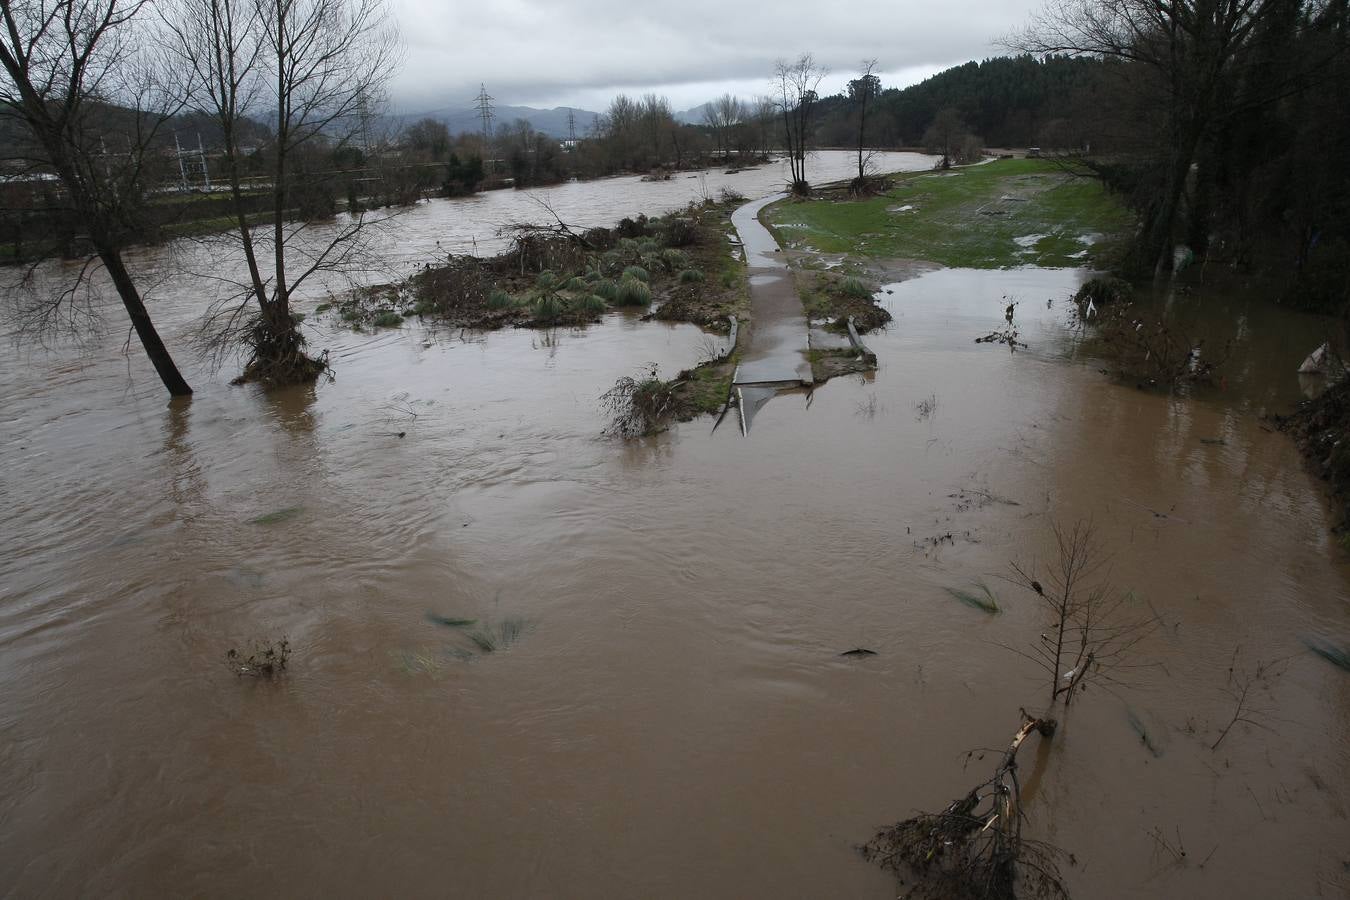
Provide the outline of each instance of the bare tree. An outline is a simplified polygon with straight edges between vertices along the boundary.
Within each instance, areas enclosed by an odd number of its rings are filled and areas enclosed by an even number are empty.
[[[134,236],[155,155],[155,140],[161,126],[178,107],[173,98],[161,90],[152,72],[136,52],[137,39],[130,34],[147,0],[32,0],[0,4],[5,32],[0,41],[0,59],[4,77],[0,84],[0,108],[23,123],[33,137],[32,163],[58,177],[99,261],[118,293],[146,353],[168,391],[176,397],[192,394],[158,333],[121,253]],[[63,303],[73,303],[80,285],[40,304],[40,319],[59,319]],[[86,278],[92,266],[85,265],[79,277]]]
[[[1121,684],[1124,671],[1134,666],[1124,662],[1136,645],[1154,629],[1156,617],[1137,617],[1132,608],[1133,594],[1115,592],[1104,575],[1105,563],[1091,523],[1079,521],[1069,528],[1054,523],[1057,557],[1042,575],[1033,567],[1013,566],[1016,582],[1038,596],[1050,617],[1049,631],[1042,633],[1030,652],[1015,651],[1036,663],[1050,676],[1050,703],[1063,697],[1066,708],[1091,679]]]
[[[923,138],[925,148],[931,152],[941,156],[940,169],[949,170],[953,162],[961,162],[962,146],[966,139],[969,131],[958,110],[948,106],[938,112]]]
[[[290,301],[302,284],[318,273],[342,270],[357,253],[367,217],[359,211],[325,238],[310,240],[305,209],[296,222],[291,208],[303,198],[305,159],[322,147],[358,145],[363,153],[369,152],[368,125],[383,86],[396,64],[397,43],[382,0],[176,0],[178,5],[161,15],[174,52],[181,58],[191,78],[191,106],[217,120],[224,138],[226,171],[248,275],[240,292],[225,301],[213,318],[217,339],[243,341],[251,353],[241,378],[275,386],[315,379],[327,364],[307,356]],[[242,180],[241,122],[252,114],[270,120],[273,130],[270,152],[271,199],[266,227],[253,228]],[[271,256],[270,272],[264,272],[263,256]],[[298,257],[298,272],[290,269]]]
[[[777,62],[773,82],[776,94],[775,101],[783,120],[791,171],[791,190],[795,193],[803,194],[810,190],[806,175],[806,155],[810,135],[811,113],[817,98],[817,87],[828,71],[816,63],[809,52],[790,62],[781,59]]]
[[[859,78],[849,82],[849,90],[850,98],[858,108],[857,177],[855,184],[857,190],[861,191],[867,188],[867,164],[870,159],[870,153],[865,157],[867,111],[869,102],[880,95],[880,78],[873,73],[879,62],[874,58],[862,61]]]

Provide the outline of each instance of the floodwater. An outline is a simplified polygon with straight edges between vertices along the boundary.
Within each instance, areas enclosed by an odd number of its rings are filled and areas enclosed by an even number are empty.
[[[370,337],[309,323],[313,344],[332,350],[337,381],[270,395],[196,377],[193,401],[171,406],[115,328],[84,351],[7,352],[2,369],[5,534],[0,573],[0,889],[11,896],[802,897],[894,897],[894,881],[854,853],[879,825],[948,803],[986,775],[968,749],[1005,745],[1026,709],[1043,706],[1047,679],[1009,648],[1028,648],[1047,627],[1031,598],[1001,579],[1012,564],[1051,560],[1050,522],[1091,518],[1111,559],[1110,582],[1152,608],[1165,624],[1137,649],[1128,687],[1084,693],[1052,741],[1022,755],[1030,830],[1075,854],[1065,873],[1077,897],[1345,897],[1350,874],[1350,676],[1303,649],[1305,635],[1350,640],[1350,578],[1323,494],[1286,437],[1263,429],[1259,414],[1288,408],[1304,390],[1293,373],[1323,325],[1235,297],[1178,299],[1242,325],[1228,389],[1178,399],[1140,391],[1101,376],[1062,307],[1080,272],[1025,269],[990,272],[939,270],[887,288],[893,325],[867,338],[881,369],[768,402],[747,438],[706,418],[628,445],[603,436],[598,396],[618,377],[652,361],[670,373],[698,358],[699,331],[615,314],[585,331],[466,333],[410,326]],[[278,683],[236,678],[224,663],[226,649],[286,634],[295,652]],[[489,654],[426,614],[524,624],[515,643]],[[1259,661],[1276,664],[1219,750],[1209,749],[1233,713],[1227,670],[1254,671]],[[1025,352],[972,342],[1001,323],[1007,296],[1016,297]],[[984,580],[1004,610],[988,616],[945,593]],[[191,298],[165,294],[166,309],[187,309]],[[1150,833],[1187,852],[1179,862]]]

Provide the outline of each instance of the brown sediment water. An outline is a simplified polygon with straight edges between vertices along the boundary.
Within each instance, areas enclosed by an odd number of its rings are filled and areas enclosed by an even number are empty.
[[[1322,492],[1288,440],[1259,421],[1302,396],[1295,370],[1325,325],[1236,294],[1174,299],[1202,327],[1239,338],[1226,389],[1169,398],[1102,377],[1062,306],[1082,273],[1024,269],[990,272],[942,270],[886,287],[894,324],[867,337],[881,368],[769,403],[746,439],[702,419],[627,445],[602,436],[601,392],[650,360],[673,372],[698,357],[699,331],[615,314],[585,331],[460,333],[415,326],[363,336],[309,320],[314,345],[333,349],[337,381],[271,394],[195,377],[192,403],[169,406],[139,360],[118,361],[116,333],[86,353],[8,351],[2,368],[5,523],[0,577],[0,885],[13,897],[242,894],[444,897],[894,897],[895,882],[854,853],[878,825],[949,802],[973,783],[967,750],[1005,745],[1025,708],[1043,706],[1046,680],[1017,653],[1047,628],[1031,598],[1004,581],[1011,563],[1051,560],[1050,520],[1092,519],[1111,558],[1110,580],[1154,609],[1164,623],[1138,650],[1128,687],[1087,692],[1024,770],[1038,769],[1027,828],[1075,854],[1066,873],[1077,897],[1343,897],[1350,832],[1350,675],[1303,649],[1308,634],[1350,641],[1350,579]],[[1257,701],[1259,727],[1238,724],[1215,752],[1209,749],[1233,712],[1228,671],[1237,648],[1238,669],[1287,657]],[[295,652],[278,683],[235,678],[223,662],[226,648],[285,633]],[[517,642],[490,654],[426,614],[526,623]],[[972,343],[1001,322],[1013,296],[1026,351]],[[988,616],[945,593],[983,580],[1004,610]],[[1155,829],[1188,854],[1178,863],[1149,834]]]

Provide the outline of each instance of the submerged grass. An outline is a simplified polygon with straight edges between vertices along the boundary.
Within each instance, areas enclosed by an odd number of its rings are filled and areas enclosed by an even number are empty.
[[[1311,636],[1303,638],[1305,645],[1315,653],[1335,665],[1350,672],[1350,645],[1338,645],[1325,638]]]
[[[949,587],[945,589],[951,595],[965,604],[989,614],[996,614],[1001,611],[996,596],[986,584],[977,581],[976,586],[981,593],[975,593],[971,591]]]
[[[524,633],[527,627],[526,619],[516,617],[506,617],[495,623],[487,623],[471,631],[466,632],[466,637],[480,652],[486,654],[506,649],[516,642]]]
[[[857,253],[869,256],[928,260],[953,267],[996,268],[1031,264],[1043,266],[1070,267],[1088,264],[1101,265],[1117,244],[1110,238],[1125,236],[1134,221],[1122,202],[1095,180],[1070,174],[1048,160],[1003,160],[958,170],[950,174],[912,173],[899,177],[890,191],[871,198],[783,202],[766,209],[766,219],[774,226],[790,226],[790,233],[779,236],[825,253]]]

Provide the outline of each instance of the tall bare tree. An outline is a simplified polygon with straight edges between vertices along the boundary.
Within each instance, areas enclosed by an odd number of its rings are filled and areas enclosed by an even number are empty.
[[[103,269],[115,287],[147,356],[170,394],[183,397],[192,393],[154,326],[142,296],[123,259],[122,250],[132,240],[156,155],[156,135],[178,105],[164,93],[136,51],[138,41],[131,33],[144,9],[145,0],[5,0],[0,6],[5,31],[0,40],[0,109],[23,122],[33,139],[30,163],[58,177]],[[61,304],[73,302],[79,286],[43,303],[44,315],[58,318]]]
[[[881,89],[879,77],[874,74],[878,61],[874,58],[862,61],[859,77],[849,82],[849,97],[858,108],[857,173],[856,188],[861,191],[867,187],[867,161],[865,157],[867,112],[869,102],[879,96]]]
[[[807,146],[810,138],[811,114],[817,98],[817,87],[828,71],[815,62],[811,54],[805,53],[793,61],[779,60],[776,64],[774,79],[775,100],[783,120],[791,170],[791,190],[795,193],[806,193],[809,189],[806,173]]]
[[[312,224],[302,208],[297,219],[294,208],[306,187],[302,170],[307,156],[319,149],[355,145],[366,154],[372,108],[397,62],[398,43],[382,0],[178,0],[162,14],[170,45],[190,75],[192,107],[214,118],[222,130],[226,171],[247,272],[240,294],[228,299],[216,319],[220,337],[244,341],[250,353],[242,378],[274,386],[313,380],[326,364],[308,356],[290,305],[295,292],[313,275],[342,269],[357,251],[368,218],[360,211],[318,241],[305,232]],[[265,227],[254,228],[244,186],[241,122],[252,115],[269,122],[274,132],[269,146],[271,199]],[[270,255],[270,268],[261,260]]]

